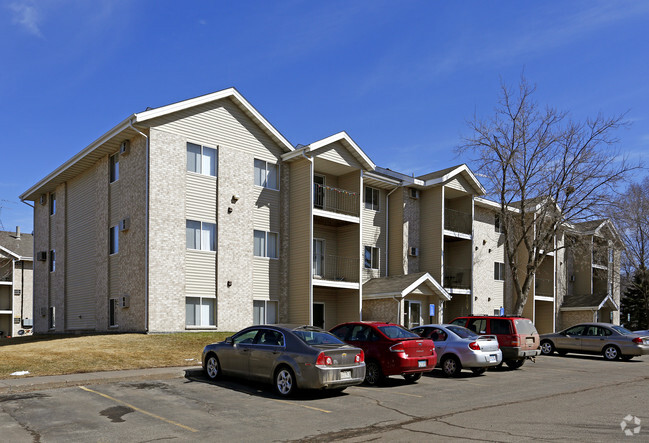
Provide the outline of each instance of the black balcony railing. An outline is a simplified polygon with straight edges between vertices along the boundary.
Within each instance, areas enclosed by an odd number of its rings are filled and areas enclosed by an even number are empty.
[[[444,218],[444,229],[448,231],[459,232],[459,233],[470,234],[472,233],[472,219],[471,214],[451,209],[446,208]]]
[[[313,260],[313,274],[314,278],[325,280],[351,282],[359,282],[359,259],[357,258],[326,255],[314,255]]]
[[[452,289],[471,289],[471,268],[466,268],[444,267],[444,287]]]
[[[351,191],[319,184],[314,184],[314,208],[348,215],[359,216],[359,194]]]

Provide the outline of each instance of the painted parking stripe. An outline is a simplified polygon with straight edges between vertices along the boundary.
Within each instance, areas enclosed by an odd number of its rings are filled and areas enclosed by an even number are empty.
[[[80,389],[93,393],[113,401],[124,405],[134,410],[167,423],[174,425],[186,430],[193,432],[200,432],[195,429],[157,415],[141,409],[135,406],[102,393],[95,391],[84,386],[79,386]]]
[[[291,402],[284,400],[277,400],[275,399],[274,401],[278,402],[292,405],[314,410],[325,413],[330,413],[333,411],[330,411],[318,408]]]
[[[403,393],[391,390],[388,392],[395,394],[405,396],[420,398],[423,398],[423,396],[414,394]],[[377,390],[370,388],[365,388],[356,386],[353,388],[358,389],[371,391],[378,392]]]

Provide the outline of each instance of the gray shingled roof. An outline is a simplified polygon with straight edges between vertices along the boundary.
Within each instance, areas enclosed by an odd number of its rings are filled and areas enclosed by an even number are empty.
[[[33,234],[25,234],[21,233],[20,239],[16,238],[16,231],[0,231],[0,246],[21,257],[33,258]]]
[[[424,175],[417,177],[419,179],[424,181],[442,177],[452,171],[462,166],[462,164],[461,164],[450,167],[437,171]]]
[[[597,308],[607,297],[607,295],[597,294],[585,294],[583,295],[574,295],[566,296],[563,301],[562,308]]]

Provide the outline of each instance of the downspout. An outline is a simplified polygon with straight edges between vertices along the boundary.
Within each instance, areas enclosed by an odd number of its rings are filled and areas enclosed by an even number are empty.
[[[386,278],[389,274],[389,197],[391,194],[402,186],[402,182],[394,188],[386,196]]]
[[[149,183],[150,179],[149,175],[150,141],[148,136],[133,126],[131,118],[129,121],[129,126],[136,132],[145,138],[146,142],[146,160],[145,173],[146,177],[145,186],[145,218],[146,222],[145,241],[145,332],[148,333],[149,327],[149,246]]]
[[[311,166],[310,169],[310,178],[309,176],[310,187],[309,191],[310,195],[310,202],[309,215],[310,213],[309,224],[310,238],[308,247],[309,249],[309,255],[311,262],[309,269],[309,324],[313,324],[313,258],[313,208],[314,204],[313,199],[313,180],[314,168],[313,159],[305,154],[305,150],[302,149],[301,156],[309,162]]]

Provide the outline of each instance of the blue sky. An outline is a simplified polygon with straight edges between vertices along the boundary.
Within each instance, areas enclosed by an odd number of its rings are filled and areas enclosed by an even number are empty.
[[[0,0],[0,126],[1,130],[0,220],[7,231],[20,225],[24,233],[33,231],[32,209],[20,202],[17,196],[132,113],[234,86],[293,144],[307,144],[345,129],[377,165],[417,176],[466,161],[455,156],[453,149],[468,132],[466,119],[491,115],[498,98],[500,81],[515,85],[522,72],[538,86],[537,101],[570,111],[575,118],[625,113],[632,126],[619,132],[622,150],[635,160],[649,155],[649,2],[633,1],[345,1],[208,1]]]

